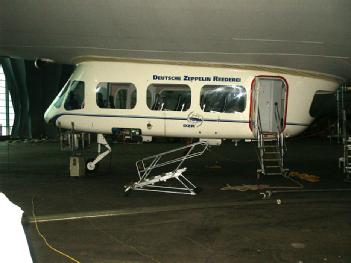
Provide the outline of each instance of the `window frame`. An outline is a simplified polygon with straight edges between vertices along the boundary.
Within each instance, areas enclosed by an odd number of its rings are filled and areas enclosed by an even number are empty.
[[[69,88],[63,93],[66,93],[66,95],[63,95],[64,99],[63,106],[66,111],[68,111],[84,109],[85,105],[85,93],[86,95],[85,88],[86,86],[84,81],[78,80],[71,80],[71,85],[70,83]],[[75,107],[71,108],[71,109],[67,107],[68,100],[70,96],[70,94],[74,94],[73,93],[82,82],[83,86],[83,96],[79,99],[82,101],[78,101],[78,104],[76,104],[81,106],[79,107]],[[73,84],[78,83],[75,85]]]
[[[95,102],[96,106],[100,109],[121,110],[132,110],[136,107],[138,99],[137,96],[137,89],[134,83],[128,82],[99,82],[96,87],[95,90]],[[117,108],[116,105],[117,98],[116,96],[121,90],[126,90],[127,92],[127,96],[125,101],[124,102],[126,106],[126,108]],[[106,89],[106,103],[104,107],[99,106],[98,99],[98,89],[102,87]],[[111,93],[111,89],[115,89],[114,93],[113,100],[114,107],[111,107],[111,102],[109,99]],[[111,85],[115,85],[118,87],[111,87]],[[134,96],[135,98],[135,103],[133,100]],[[127,108],[127,105],[131,106],[129,107],[131,108]],[[103,84],[107,86],[101,86]],[[105,103],[104,100],[103,103]]]
[[[146,104],[149,110],[152,111],[158,111],[177,112],[186,112],[191,108],[192,104],[192,91],[190,86],[186,84],[162,83],[152,83],[147,87],[146,92]],[[165,104],[164,100],[162,97],[162,93],[169,91],[174,91],[178,92],[182,90],[189,94],[189,96],[185,96],[189,98],[189,100],[184,101],[184,105],[188,104],[185,110],[173,110],[165,108],[164,109],[164,104]],[[157,103],[156,98],[155,98],[158,94],[161,99],[161,105],[160,103],[161,108],[157,107],[157,109],[152,109],[155,107],[155,103]],[[162,89],[158,92],[152,92],[149,90],[153,87],[156,89]],[[152,105],[149,105],[148,100],[148,98],[151,98],[151,102],[149,103]],[[150,93],[151,97],[148,96]],[[178,108],[177,106],[176,104],[176,108]]]
[[[242,85],[230,85],[212,84],[208,84],[203,86],[202,85],[200,92],[200,100],[199,105],[203,113],[213,113],[230,114],[241,113],[245,112],[245,111],[247,107],[247,100],[248,102],[247,92],[246,88]],[[202,99],[206,91],[219,89],[217,88],[241,88],[241,92],[239,93],[244,94],[238,98],[243,97],[244,99],[244,105],[242,110],[238,111],[239,110],[231,111],[216,111],[212,110],[206,111],[203,107],[204,105]],[[224,93],[224,100],[223,107],[225,107],[225,102],[229,94],[232,94],[232,92],[226,92],[226,96]]]

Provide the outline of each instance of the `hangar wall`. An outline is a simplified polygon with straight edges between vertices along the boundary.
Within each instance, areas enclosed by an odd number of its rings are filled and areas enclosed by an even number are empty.
[[[5,58],[1,58],[0,62],[2,65],[6,80],[6,84],[11,95],[15,116],[12,130],[11,137],[16,138],[55,138],[57,135],[57,130],[45,123],[43,117],[45,111],[69,77],[73,71],[74,65],[44,64],[40,68],[36,68],[33,61],[28,61],[21,59]]]

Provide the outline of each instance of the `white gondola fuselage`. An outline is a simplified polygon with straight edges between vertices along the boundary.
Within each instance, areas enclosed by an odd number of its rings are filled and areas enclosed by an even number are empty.
[[[309,113],[313,98],[317,91],[334,91],[340,83],[335,78],[286,70],[272,70],[262,67],[228,67],[216,65],[175,64],[113,61],[86,61],[78,64],[69,81],[45,113],[45,121],[51,121],[62,128],[71,129],[73,124],[75,131],[111,134],[120,129],[139,129],[144,136],[158,136],[227,139],[253,138],[258,121],[266,122],[268,126],[280,124],[285,136],[293,136],[303,131],[313,120]],[[275,121],[274,108],[279,108],[278,113],[280,121]]]

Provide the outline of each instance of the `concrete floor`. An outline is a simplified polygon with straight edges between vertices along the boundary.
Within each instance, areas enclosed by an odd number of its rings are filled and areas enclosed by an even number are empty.
[[[291,193],[277,193],[267,200],[262,200],[259,191],[221,191],[220,188],[226,185],[256,184],[257,161],[254,144],[240,142],[236,148],[233,144],[225,144],[220,147],[213,147],[205,155],[188,163],[186,175],[203,190],[198,196],[185,196],[146,192],[132,192],[127,198],[123,192],[123,185],[136,179],[135,161],[148,155],[174,148],[179,144],[172,143],[130,144],[114,144],[111,166],[108,159],[101,163],[98,174],[81,178],[69,178],[68,173],[69,152],[60,152],[56,143],[48,142],[0,142],[0,190],[25,211],[23,221],[34,262],[71,262],[49,249],[39,236],[32,221],[32,201],[34,197],[35,211],[41,231],[52,245],[82,262],[351,262],[351,190],[351,185],[343,181],[343,174],[339,171],[337,160],[342,151],[341,146],[327,141],[291,139],[288,143],[287,167],[292,170],[320,176],[320,183],[303,182],[304,191]],[[261,179],[259,183],[274,186],[294,186],[291,182],[275,177]],[[309,192],[305,190],[330,189],[327,191]],[[86,156],[94,154],[90,149]]]

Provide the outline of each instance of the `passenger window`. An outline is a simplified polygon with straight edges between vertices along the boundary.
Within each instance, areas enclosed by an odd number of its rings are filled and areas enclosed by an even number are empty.
[[[189,109],[191,104],[191,91],[189,86],[185,85],[163,84],[151,84],[147,90],[147,106],[152,110],[161,111],[159,110],[168,111],[185,111]]]
[[[228,113],[239,112],[243,112],[246,107],[246,91],[244,87],[240,86],[207,85],[206,85],[202,88],[200,98],[200,106],[204,112],[223,112]]]
[[[103,83],[99,83],[96,89],[96,103],[99,108],[122,109],[133,109],[136,104],[136,89],[134,85],[130,83],[109,83],[105,82]]]
[[[80,109],[84,108],[84,102],[85,86],[83,81],[72,81],[66,98],[65,100],[64,107],[67,110],[73,110]]]

